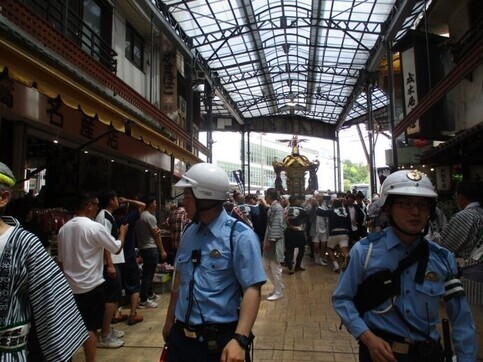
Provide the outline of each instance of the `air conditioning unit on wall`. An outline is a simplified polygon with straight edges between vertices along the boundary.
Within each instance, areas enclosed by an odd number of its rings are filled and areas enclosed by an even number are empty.
[[[192,78],[193,83],[198,83],[200,84],[204,82],[206,75],[207,74],[203,71],[198,69],[196,69],[193,71]]]

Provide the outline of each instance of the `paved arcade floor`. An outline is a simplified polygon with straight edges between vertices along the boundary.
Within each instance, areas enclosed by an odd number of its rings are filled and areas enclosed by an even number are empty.
[[[254,328],[255,340],[254,362],[283,361],[310,361],[314,362],[329,361],[337,361],[346,362],[357,361],[357,343],[344,328],[339,329],[340,321],[330,305],[330,297],[338,277],[329,266],[317,266],[306,254],[303,265],[307,270],[290,275],[284,267],[283,276],[285,287],[285,297],[279,301],[273,302],[265,300],[273,286],[268,282],[262,289],[262,300],[257,321]],[[161,335],[169,297],[169,293],[163,293],[156,309],[138,310],[145,318],[143,322],[130,327],[125,323],[115,324],[116,328],[125,331],[124,347],[112,350],[98,348],[97,361],[104,362],[128,361],[133,362],[158,362],[164,342]],[[81,348],[74,357],[73,362],[84,361],[83,351]]]

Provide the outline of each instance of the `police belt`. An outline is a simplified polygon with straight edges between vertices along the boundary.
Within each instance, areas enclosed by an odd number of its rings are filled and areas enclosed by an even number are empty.
[[[203,336],[203,335],[207,328],[219,335],[231,333],[234,333],[238,324],[238,321],[233,322],[229,323],[208,323],[196,325],[188,325],[181,321],[177,320],[175,323],[181,328],[183,329],[185,337],[194,339]]]
[[[30,322],[24,322],[2,327],[0,330],[0,352],[12,352],[18,350],[25,349],[27,344],[29,330],[31,325]]]
[[[371,329],[372,332],[377,336],[383,339],[390,344],[393,352],[401,355],[418,356],[424,355],[431,356],[432,349],[440,347],[439,343],[432,340],[420,341],[413,341],[407,338],[396,335],[382,330],[376,329]],[[428,359],[428,362],[432,362],[432,359]],[[419,360],[415,358],[414,361]]]

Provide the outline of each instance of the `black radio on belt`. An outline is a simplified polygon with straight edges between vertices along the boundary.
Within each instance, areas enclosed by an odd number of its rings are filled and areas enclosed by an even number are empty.
[[[221,352],[219,347],[218,344],[218,331],[216,327],[211,325],[207,325],[203,328],[202,333],[202,335],[206,344],[208,348],[209,353],[216,354]]]
[[[194,249],[196,250],[192,250],[191,257],[191,261],[194,266],[196,266],[200,264],[201,260],[201,249]]]

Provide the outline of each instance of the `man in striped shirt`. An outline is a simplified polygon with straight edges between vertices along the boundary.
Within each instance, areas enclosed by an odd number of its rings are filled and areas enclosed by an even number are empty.
[[[456,257],[460,258],[464,261],[461,280],[467,296],[468,301],[471,306],[477,330],[477,340],[479,341],[478,356],[478,360],[483,359],[483,259],[480,254],[478,258],[476,255],[477,244],[483,240],[483,209],[478,199],[481,194],[481,184],[471,181],[462,181],[456,185],[455,198],[460,211],[455,214],[441,232],[441,245],[455,253]]]
[[[0,361],[28,361],[26,360],[68,361],[88,337],[87,331],[77,307],[68,284],[59,268],[45,250],[38,238],[33,234],[23,229],[15,218],[4,216],[0,219],[0,291]],[[0,162],[0,214],[2,214],[10,198],[10,189],[17,183],[10,169],[4,164]],[[34,321],[36,328],[36,344],[40,345],[43,356],[34,355],[28,356],[29,330]]]

